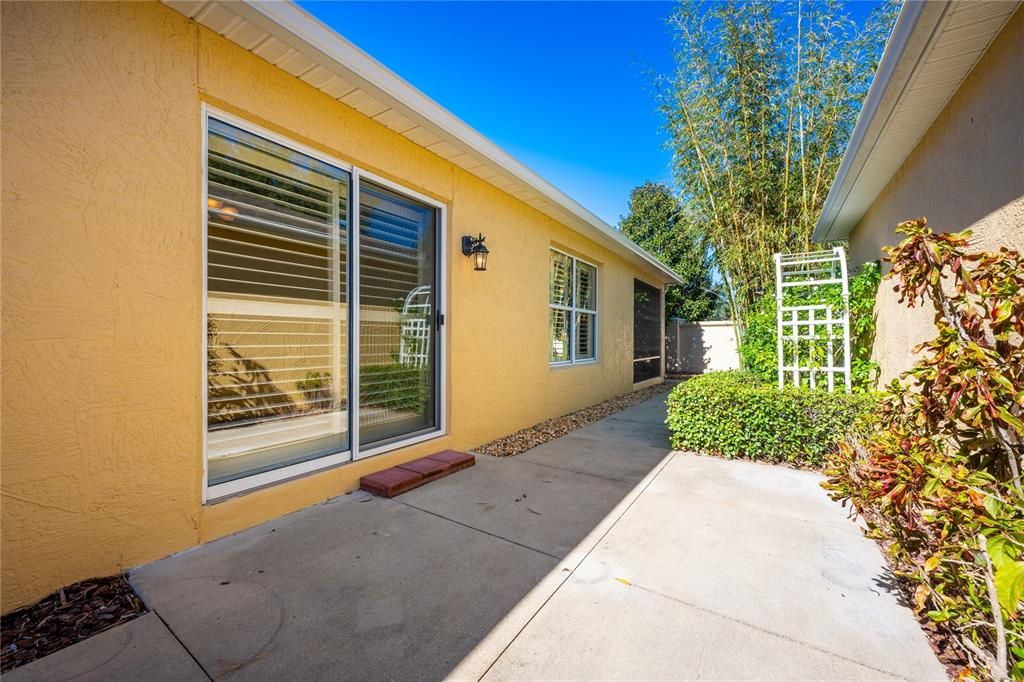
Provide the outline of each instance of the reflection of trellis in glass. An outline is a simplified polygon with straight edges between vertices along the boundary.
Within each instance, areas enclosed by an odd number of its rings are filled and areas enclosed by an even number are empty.
[[[838,246],[832,250],[797,254],[775,254],[776,278],[778,383],[780,389],[787,385],[817,387],[822,381],[831,393],[840,381],[848,393],[851,389],[851,362],[849,324],[849,295],[847,265],[844,250]],[[841,301],[839,314],[828,301],[829,288],[840,287]]]
[[[432,330],[430,295],[430,286],[420,286],[411,290],[405,299],[401,315],[401,329],[400,362],[403,366],[414,367],[424,367],[428,365],[430,356],[430,337]]]

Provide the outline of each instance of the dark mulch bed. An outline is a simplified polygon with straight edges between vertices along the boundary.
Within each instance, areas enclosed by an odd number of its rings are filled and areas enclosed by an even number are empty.
[[[32,605],[14,611],[0,618],[2,629],[0,660],[0,671],[5,672],[57,651],[145,613],[146,608],[123,575],[83,581],[61,589]]]
[[[930,646],[938,659],[945,667],[950,679],[961,679],[960,672],[970,666],[970,660],[957,642],[956,636],[947,625],[934,623],[925,613],[914,613],[917,619],[928,638]],[[913,598],[913,591],[906,579],[899,579],[902,581],[901,588],[908,600]]]
[[[668,391],[674,384],[663,383],[631,392],[572,413],[551,419],[475,448],[474,452],[501,457],[507,457],[520,454],[532,448],[567,434],[620,411]]]

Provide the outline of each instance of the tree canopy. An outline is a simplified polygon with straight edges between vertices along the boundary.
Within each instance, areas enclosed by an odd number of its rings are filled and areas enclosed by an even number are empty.
[[[764,293],[774,290],[773,253],[811,250],[811,233],[832,182],[895,17],[897,4],[889,1],[877,7],[863,23],[857,24],[839,0],[792,3],[682,0],[669,20],[675,36],[676,71],[658,80],[660,104],[672,140],[674,180],[682,206],[711,247],[732,299],[734,316],[741,321]]]
[[[676,272],[683,280],[683,284],[671,287],[666,294],[666,317],[678,317],[690,321],[717,319],[724,315],[720,287],[715,286],[713,274],[713,261],[706,240],[701,233],[690,229],[679,202],[666,185],[647,181],[632,190],[629,203],[629,213],[620,219],[619,228],[628,237],[654,255]]]

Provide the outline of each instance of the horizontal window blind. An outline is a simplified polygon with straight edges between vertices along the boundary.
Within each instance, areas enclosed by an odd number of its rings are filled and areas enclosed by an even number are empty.
[[[572,306],[572,258],[565,254],[555,251],[550,251],[550,298],[549,303],[553,305],[566,306]]]
[[[436,368],[440,336],[436,320],[438,281],[437,243],[442,209],[364,178],[354,194],[351,173],[242,122],[232,124],[212,114],[207,119],[206,367],[207,479],[217,495],[244,489],[244,484],[221,485],[283,468],[274,476],[259,477],[258,484],[317,468],[316,458],[333,463],[361,454],[358,445],[377,446],[439,429]],[[353,404],[352,371],[359,366],[358,404]],[[359,300],[350,302],[350,284],[359,281]],[[359,444],[350,442],[350,430],[358,419]],[[358,233],[349,229],[358,211]],[[349,322],[358,316],[358,330]]]
[[[436,209],[372,183],[366,182],[360,184],[360,302],[360,443],[370,444],[434,425],[434,336]]]
[[[594,310],[596,306],[595,294],[596,290],[596,268],[580,261],[576,261],[576,268],[575,307],[587,310]]]
[[[207,197],[207,300],[208,452],[211,485],[347,449],[347,331],[346,306],[349,174],[301,153],[215,119],[208,120]]]
[[[577,312],[575,319],[575,341],[576,345],[575,356],[577,360],[589,359],[593,359],[595,355],[594,339],[595,315],[589,313]]]
[[[570,339],[570,312],[566,310],[551,308],[549,315],[550,337],[551,344],[550,351],[550,362],[568,362],[571,358]]]

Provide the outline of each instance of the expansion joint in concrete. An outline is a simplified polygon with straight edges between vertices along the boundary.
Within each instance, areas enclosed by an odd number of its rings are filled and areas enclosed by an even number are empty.
[[[558,561],[563,558],[544,551],[491,532],[476,527],[429,510],[424,509],[398,499],[392,500],[399,503],[407,507],[466,528],[503,541],[508,543],[537,553]]]
[[[199,668],[207,679],[212,682],[214,679],[201,662],[193,653],[156,609],[151,609],[152,613],[156,616],[171,635]]]

